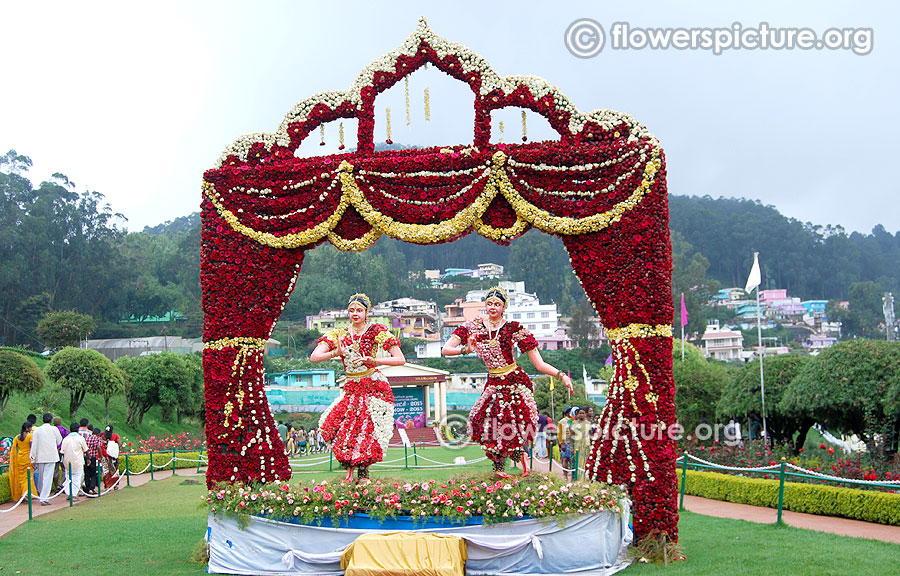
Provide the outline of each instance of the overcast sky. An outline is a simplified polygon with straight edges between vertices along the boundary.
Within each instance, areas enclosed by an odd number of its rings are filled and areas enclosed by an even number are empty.
[[[813,1],[579,2],[473,2],[254,2],[221,0],[213,2],[5,2],[0,49],[7,56],[0,96],[0,153],[12,148],[35,161],[30,176],[36,184],[55,172],[64,173],[81,189],[103,192],[114,211],[124,214],[132,231],[199,210],[201,176],[233,140],[247,132],[273,132],[294,103],[321,91],[347,88],[367,63],[401,44],[424,15],[437,35],[465,45],[485,57],[499,75],[540,75],[559,87],[580,110],[616,109],[633,115],[660,139],[667,154],[669,191],[675,194],[745,197],[773,205],[788,217],[865,232],[882,223],[891,233],[900,230],[899,182],[894,174],[900,113],[900,11],[896,2]],[[730,28],[736,22],[746,29],[765,21],[771,27],[808,27],[821,34],[830,28],[872,28],[872,48],[863,56],[851,50],[727,50],[718,56],[707,50],[613,50],[610,32],[614,22],[626,22],[632,27]],[[411,125],[406,127],[402,82],[377,99],[376,140],[384,140],[383,108],[391,106],[394,142],[450,145],[471,142],[472,98],[466,88],[432,68],[415,73],[410,79]],[[605,48],[594,58],[578,59],[565,48],[564,35],[571,22],[582,17],[596,20],[607,33]],[[327,146],[319,148],[317,132],[302,150],[317,154],[337,147],[337,126],[328,126]],[[520,118],[509,111],[504,118],[506,141],[521,138]],[[552,136],[539,117],[528,117],[529,140]],[[429,87],[432,121],[424,122],[422,92]],[[352,145],[356,126],[345,122],[348,143]]]

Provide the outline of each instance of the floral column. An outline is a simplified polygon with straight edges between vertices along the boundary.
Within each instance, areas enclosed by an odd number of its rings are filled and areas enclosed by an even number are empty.
[[[665,535],[669,542],[677,541],[677,494],[675,470],[676,446],[668,431],[675,422],[672,344],[671,252],[668,230],[668,210],[664,164],[653,186],[639,206],[624,215],[618,224],[602,231],[578,236],[563,236],[574,270],[606,329],[613,351],[615,369],[606,406],[601,416],[600,432],[585,466],[588,476],[597,480],[630,486],[634,498],[635,539]]]
[[[203,358],[206,406],[206,433],[209,452],[208,487],[222,481],[271,481],[289,479],[291,474],[285,451],[268,406],[263,387],[263,360],[264,347],[294,285],[303,257],[303,251],[272,249],[236,232],[216,214],[208,199],[203,204],[201,284],[203,293],[204,327],[204,349]]]

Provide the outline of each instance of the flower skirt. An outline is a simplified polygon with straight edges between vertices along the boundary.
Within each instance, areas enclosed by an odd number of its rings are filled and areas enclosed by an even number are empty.
[[[389,384],[380,372],[375,372],[372,376],[358,380],[348,379],[344,387],[344,394],[336,400],[321,416],[319,424],[323,439],[332,444],[332,450],[336,458],[343,466],[364,467],[382,461],[393,431],[393,396]]]
[[[502,460],[507,457],[516,458],[536,436],[538,417],[538,410],[533,396],[531,380],[520,368],[503,377],[489,377],[483,393],[470,412],[468,430],[470,438],[482,445],[488,458],[494,461]]]

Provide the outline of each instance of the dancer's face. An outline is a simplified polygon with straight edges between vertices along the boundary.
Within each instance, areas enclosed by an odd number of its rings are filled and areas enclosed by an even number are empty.
[[[367,311],[365,307],[358,303],[354,302],[348,306],[348,313],[352,324],[357,327],[362,326],[365,322],[367,318]]]
[[[490,298],[485,301],[485,309],[489,319],[496,322],[502,318],[504,311],[504,304],[499,298]]]

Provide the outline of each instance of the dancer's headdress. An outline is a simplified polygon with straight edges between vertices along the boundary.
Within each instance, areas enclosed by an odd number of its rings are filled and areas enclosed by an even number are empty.
[[[502,301],[505,309],[507,307],[509,298],[506,290],[499,286],[496,286],[489,289],[485,294],[484,301],[486,301],[491,298],[496,298]]]
[[[368,296],[363,293],[356,293],[351,296],[348,301],[348,306],[355,302],[361,304],[367,311],[371,306],[371,302]]]

